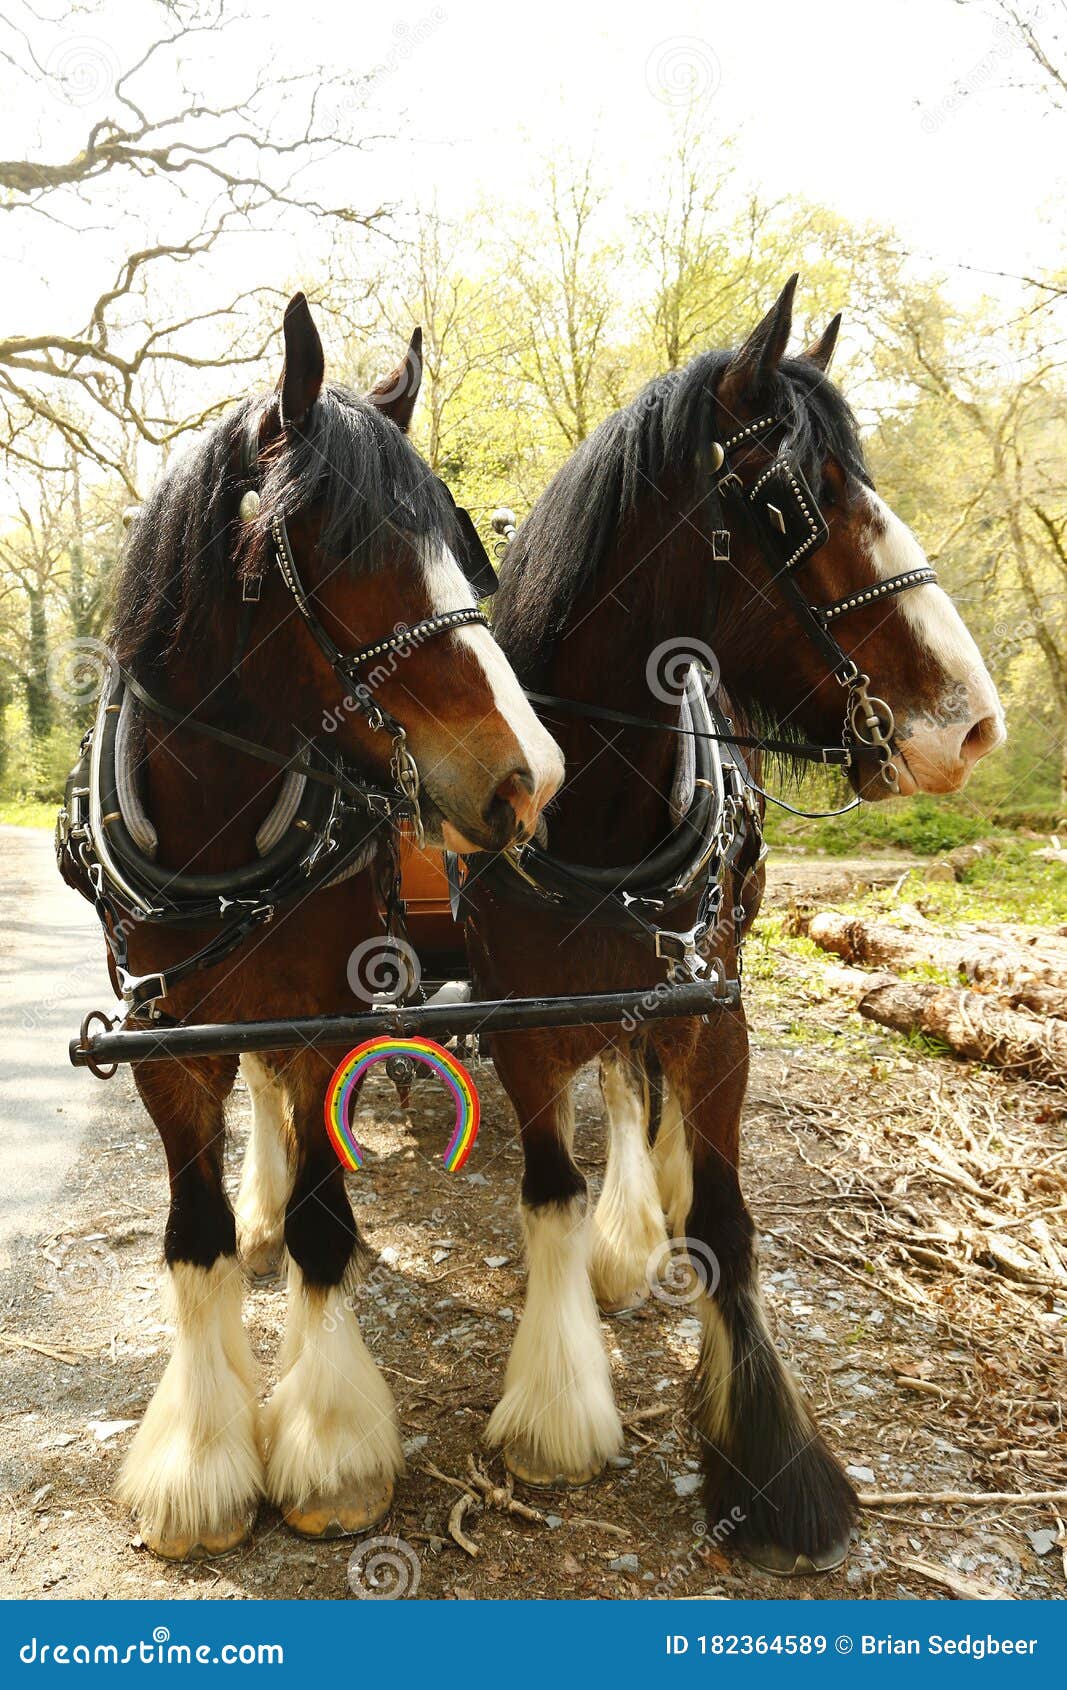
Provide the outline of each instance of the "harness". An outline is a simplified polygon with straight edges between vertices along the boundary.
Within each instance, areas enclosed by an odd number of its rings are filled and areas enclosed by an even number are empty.
[[[216,966],[286,902],[359,872],[384,856],[379,888],[389,932],[403,920],[396,828],[406,820],[421,845],[420,776],[402,724],[375,697],[362,675],[368,663],[461,627],[488,623],[476,605],[438,614],[346,653],[330,637],[300,576],[284,518],[275,515],[270,525],[273,559],[309,632],[346,688],[345,705],[359,711],[371,729],[391,737],[390,782],[376,780],[317,741],[307,741],[289,756],[177,709],[150,693],[134,676],[113,663],[94,724],[84,736],[57,823],[56,852],[62,876],[93,903],[104,930],[121,994],[131,1012],[151,1008],[181,980]],[[131,814],[129,782],[119,760],[119,727],[132,699],[148,714],[284,771],[282,816],[269,848],[250,864],[214,875],[174,871],[158,866]],[[137,978],[128,969],[128,936],[139,923],[167,926],[219,924],[209,943],[163,972]],[[239,519],[245,524],[259,517],[259,416],[250,416],[241,440]],[[475,591],[483,593],[497,579],[468,513],[455,507],[461,542],[460,564]],[[244,656],[263,577],[245,579],[234,669]]]
[[[690,692],[695,663],[686,684],[690,722],[679,726],[538,691],[526,695],[544,710],[689,737],[705,756],[691,809],[668,840],[640,864],[606,868],[560,861],[535,841],[513,847],[498,857],[468,859],[468,879],[459,887],[456,867],[451,868],[454,903],[480,880],[509,898],[554,906],[594,926],[624,928],[670,962],[672,978],[695,977],[708,969],[700,950],[723,913],[728,880],[732,886],[731,910],[739,976],[745,914],[742,901],[746,879],[766,854],[756,793],[765,797],[739,754],[746,750],[778,752],[827,766],[851,768],[858,750],[877,753],[882,778],[891,791],[897,790],[894,713],[886,701],[870,694],[870,681],[840,644],[831,627],[850,612],[938,580],[931,566],[916,567],[822,606],[813,605],[796,580],[796,573],[830,538],[827,522],[794,455],[784,451],[746,487],[736,463],[786,420],[768,413],[710,446],[710,467],[721,506],[744,522],[790,612],[846,693],[840,745],[832,746],[739,734],[718,708],[703,679]],[[664,927],[663,919],[694,900],[698,900],[695,925],[681,932]],[[731,528],[714,531],[711,548],[716,561],[730,561]],[[682,868],[664,878],[662,867],[681,858]]]

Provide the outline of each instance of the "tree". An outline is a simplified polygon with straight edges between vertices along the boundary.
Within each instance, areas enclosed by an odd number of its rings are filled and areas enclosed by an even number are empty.
[[[0,333],[0,450],[15,464],[27,460],[26,419],[42,420],[75,452],[134,483],[117,441],[127,426],[155,448],[202,424],[231,394],[216,377],[208,404],[199,399],[188,409],[182,382],[173,408],[153,404],[167,387],[151,377],[254,367],[273,333],[258,306],[271,290],[242,288],[205,309],[166,301],[176,275],[196,270],[225,237],[264,227],[281,213],[376,229],[384,214],[381,206],[361,210],[321,197],[315,186],[325,161],[362,144],[350,126],[353,78],[316,66],[280,75],[268,58],[256,65],[234,40],[230,62],[250,66],[232,97],[213,97],[205,85],[222,37],[241,27],[221,0],[206,10],[192,0],[154,0],[155,28],[112,67],[91,41],[69,60],[46,20],[22,0],[22,14],[0,23],[0,50],[17,90],[78,89],[78,76],[100,76],[104,109],[68,156],[0,159],[0,207],[9,222],[9,241],[114,222],[118,238],[130,240],[109,284],[89,299],[78,323],[48,323],[34,333]],[[213,52],[200,58],[201,81],[194,80],[188,49],[209,41]]]

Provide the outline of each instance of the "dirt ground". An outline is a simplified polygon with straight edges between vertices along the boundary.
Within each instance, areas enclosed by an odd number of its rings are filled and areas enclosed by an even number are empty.
[[[1059,1093],[916,1051],[819,991],[806,964],[758,958],[747,991],[756,1054],[746,1114],[745,1185],[761,1230],[763,1291],[783,1348],[861,1492],[1047,1491],[1067,1485],[1062,1416],[1065,1294],[1052,1275],[1009,1276],[973,1242],[983,1226],[1021,1238],[1035,1213],[1062,1235],[1067,1126]],[[524,1289],[516,1203],[522,1161],[509,1106],[487,1063],[475,1072],[483,1098],[483,1131],[467,1169],[449,1177],[440,1166],[451,1104],[427,1079],[403,1112],[387,1080],[371,1078],[359,1135],[370,1151],[367,1168],[349,1182],[357,1216],[378,1259],[360,1296],[363,1330],[397,1397],[409,1468],[383,1533],[405,1541],[406,1579],[422,1598],[631,1597],[942,1597],[970,1593],[1062,1599],[1066,1586],[1056,1507],[1036,1501],[1008,1508],[923,1501],[867,1507],[847,1567],[818,1581],[775,1581],[702,1542],[696,1456],[683,1405],[699,1331],[691,1310],[654,1302],[603,1324],[628,1442],[607,1476],[583,1493],[519,1493],[543,1520],[471,1508],[463,1525],[480,1552],[472,1559],[448,1535],[452,1507],[472,1452],[499,1484],[503,1466],[480,1451],[480,1435],[498,1392]],[[155,1562],[109,1494],[124,1451],[162,1370],[168,1342],[157,1293],[164,1200],[163,1154],[125,1074],[110,1083],[129,1103],[105,1122],[69,1181],[50,1236],[28,1245],[0,1288],[0,1597],[346,1597],[353,1542],[300,1542],[264,1507],[251,1544],[225,1560],[185,1567]],[[776,895],[834,898],[864,867],[785,860],[775,874]],[[269,1386],[285,1307],[282,1286],[249,1290],[245,1316]],[[594,1191],[604,1171],[599,1095],[592,1073],[581,1079],[576,1152]],[[235,1182],[249,1116],[243,1090],[234,1102],[229,1172]],[[907,865],[887,862],[870,872],[888,882]]]

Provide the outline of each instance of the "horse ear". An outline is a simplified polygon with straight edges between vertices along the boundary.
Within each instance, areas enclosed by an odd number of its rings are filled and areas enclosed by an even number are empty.
[[[290,301],[284,315],[283,330],[285,353],[282,375],[278,386],[283,420],[290,423],[301,423],[320,394],[324,375],[324,358],[322,346],[305,295],[299,291]]]
[[[814,364],[824,373],[828,370],[834,353],[843,316],[839,313],[833,317],[820,338],[805,350],[802,356],[807,361]]]
[[[409,427],[420,388],[422,372],[422,329],[417,325],[412,333],[405,357],[389,375],[382,377],[365,396],[406,434]]]
[[[757,401],[777,368],[786,350],[792,323],[792,306],[799,275],[794,274],[787,282],[775,304],[739,350],[732,357],[723,375],[718,394],[719,401],[729,414],[739,415],[747,402]]]

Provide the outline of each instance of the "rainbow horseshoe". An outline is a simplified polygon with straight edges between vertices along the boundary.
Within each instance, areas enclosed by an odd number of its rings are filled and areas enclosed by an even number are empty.
[[[445,1170],[452,1173],[463,1167],[476,1140],[480,1118],[480,1104],[477,1089],[467,1069],[443,1047],[429,1039],[394,1037],[385,1035],[368,1041],[350,1051],[336,1069],[327,1088],[324,1105],[324,1117],[329,1139],[342,1165],[355,1172],[364,1166],[365,1153],[354,1136],[351,1124],[351,1103],[362,1078],[371,1067],[394,1056],[407,1056],[431,1068],[450,1088],[456,1103],[455,1127],[443,1158]]]

